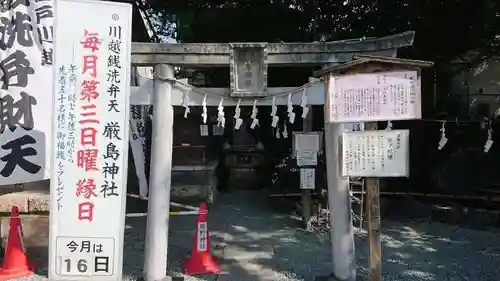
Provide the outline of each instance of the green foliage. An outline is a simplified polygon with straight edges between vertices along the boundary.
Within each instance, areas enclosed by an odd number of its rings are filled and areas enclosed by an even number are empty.
[[[392,0],[388,1],[358,0],[335,1],[329,0],[241,0],[226,1],[221,0],[148,0],[160,26],[160,31],[165,35],[173,36],[183,42],[200,42],[259,41],[276,42],[332,40],[338,40],[365,37],[381,36],[413,29],[417,32],[415,47],[416,57],[438,61],[447,61],[471,49],[479,49],[488,54],[498,51],[500,24],[500,2],[495,0]],[[171,28],[175,22],[177,28]]]

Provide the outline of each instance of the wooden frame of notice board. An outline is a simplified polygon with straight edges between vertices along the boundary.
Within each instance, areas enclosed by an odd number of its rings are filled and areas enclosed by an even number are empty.
[[[325,143],[327,154],[327,171],[329,202],[335,216],[330,229],[332,233],[332,256],[337,256],[349,261],[355,260],[354,253],[354,239],[352,232],[348,243],[345,234],[345,229],[352,229],[352,223],[346,198],[351,197],[348,183],[342,175],[355,176],[365,176],[367,219],[369,258],[369,280],[374,281],[382,281],[381,227],[379,191],[379,178],[389,176],[406,176],[408,172],[407,164],[403,163],[406,169],[397,168],[395,163],[391,163],[391,167],[383,167],[380,155],[390,155],[387,141],[395,132],[378,130],[378,121],[421,119],[421,68],[434,66],[432,62],[366,55],[354,55],[353,61],[332,66],[315,72],[315,76],[323,77],[325,84]],[[344,133],[340,124],[338,123],[364,122],[366,131]],[[355,278],[356,274],[346,278],[351,271],[352,263],[335,262],[343,279]],[[399,150],[398,161],[387,158],[391,162],[408,162],[407,148]],[[336,162],[344,164],[341,156],[345,153],[349,153],[350,162],[354,159],[355,163],[347,163],[348,167],[337,167]],[[346,149],[344,141],[351,142],[352,147]],[[359,144],[363,148],[354,148],[354,144]],[[404,133],[406,139],[409,132]],[[335,270],[334,277],[338,277]]]

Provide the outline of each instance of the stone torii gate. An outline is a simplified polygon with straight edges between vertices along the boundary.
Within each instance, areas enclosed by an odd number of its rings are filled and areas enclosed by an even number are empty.
[[[173,87],[174,75],[174,66],[189,67],[230,67],[230,89],[203,88],[202,92],[213,92],[224,93],[227,97],[242,98],[242,105],[251,105],[254,98],[271,97],[275,93],[287,92],[293,88],[267,88],[267,70],[269,66],[323,66],[348,62],[352,60],[353,56],[365,54],[378,56],[395,57],[399,48],[412,46],[415,34],[411,31],[380,38],[346,40],[331,42],[305,43],[224,43],[198,44],[132,43],[132,65],[137,66],[153,66],[154,80],[131,88],[131,104],[140,105],[154,105],[149,196],[146,236],[144,272],[145,281],[171,280],[166,274],[167,263],[172,157],[173,125],[173,106],[182,106],[183,91]],[[335,167],[327,167],[328,180],[329,202],[336,202],[340,200],[332,200],[332,196],[346,196],[346,204],[341,206],[330,204],[331,214],[335,214],[335,220],[331,219],[333,270],[335,276],[347,280],[355,280],[354,242],[352,235],[352,224],[350,217],[348,180],[336,176]],[[324,94],[323,85],[312,88],[312,92],[308,94],[308,105],[324,105]],[[326,153],[337,150],[328,139],[341,134],[340,127],[329,131],[325,143]],[[193,92],[190,96],[190,106],[200,106],[204,97]],[[206,106],[217,106],[220,100],[213,97],[207,97]],[[287,97],[276,97],[276,105],[287,105]],[[269,99],[259,102],[259,106],[272,104]],[[234,101],[227,99],[225,106],[235,105]],[[351,241],[346,241],[346,228],[350,237]],[[295,97],[292,103],[297,104],[300,98]]]

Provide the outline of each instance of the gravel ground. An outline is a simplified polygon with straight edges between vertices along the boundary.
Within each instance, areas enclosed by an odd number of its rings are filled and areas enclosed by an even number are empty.
[[[214,253],[220,260],[223,271],[219,276],[186,277],[185,280],[252,281],[312,281],[316,277],[331,273],[331,266],[328,235],[311,234],[300,231],[300,223],[291,216],[270,209],[270,204],[264,195],[256,195],[254,191],[220,195],[210,212],[210,221],[209,225]],[[397,221],[384,220],[382,224],[383,230],[383,268],[384,280],[447,281],[467,280],[472,281],[496,281],[500,279],[500,230],[474,230],[438,223],[411,221]],[[190,253],[192,247],[195,218],[173,217],[171,223],[168,270],[172,275],[182,277],[180,273],[182,262]],[[145,218],[129,218],[126,223],[124,274],[124,280],[136,280],[141,274],[143,259]],[[359,280],[366,280],[367,248],[366,235],[362,233],[357,236],[356,254],[358,266]],[[41,281],[47,279],[41,276],[17,280]],[[47,271],[42,268],[42,274]]]

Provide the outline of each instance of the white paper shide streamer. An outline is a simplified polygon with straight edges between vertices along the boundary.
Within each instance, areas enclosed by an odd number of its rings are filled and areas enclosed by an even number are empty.
[[[487,122],[488,124],[489,118],[485,117],[483,117],[483,118],[483,119],[480,124],[480,128],[483,129],[487,128],[486,127]]]
[[[190,103],[189,98],[189,91],[185,91],[183,96],[182,105],[185,109],[184,114],[184,118],[187,118],[189,113],[190,113],[190,109],[189,104]]]
[[[205,93],[202,103],[202,120],[204,124],[206,124],[208,115],[207,110],[206,102],[207,96]]]
[[[284,126],[282,134],[283,138],[286,138],[284,139],[288,138],[288,134],[287,125],[284,121],[283,127]]]
[[[302,113],[301,118],[306,119],[309,112],[309,107],[307,105],[307,88],[304,88],[302,93],[301,102],[300,106],[302,107]]]
[[[238,99],[237,104],[236,106],[234,115],[235,123],[234,129],[239,130],[242,124],[243,120],[244,119],[240,118],[241,112],[240,103],[241,105],[241,99]]]
[[[287,109],[289,120],[290,123],[293,124],[295,120],[295,114],[293,110],[292,98],[292,94],[290,93],[288,94]]]
[[[257,117],[258,111],[257,104],[257,100],[254,100],[251,116],[252,122],[250,127],[251,129],[255,129],[255,127],[259,125],[259,119]]]
[[[224,108],[223,103],[224,99],[225,98],[221,97],[218,107],[218,113],[217,122],[217,126],[220,127],[224,128],[225,126],[225,121]]]
[[[276,97],[273,97],[272,100],[272,105],[271,112],[270,116],[272,116],[272,122],[271,126],[274,128],[276,128],[279,120],[279,117],[275,114],[277,114]]]
[[[440,130],[441,132],[441,136],[438,147],[438,150],[442,150],[446,144],[448,140],[446,136],[445,129],[445,127],[446,121],[443,121],[442,126]]]
[[[388,131],[392,130],[393,126],[391,121],[388,121],[387,124],[387,126],[385,130]]]
[[[484,152],[488,152],[493,144],[493,140],[492,135],[493,131],[491,126],[491,122],[490,120],[488,131],[488,137],[486,142],[484,146]]]

